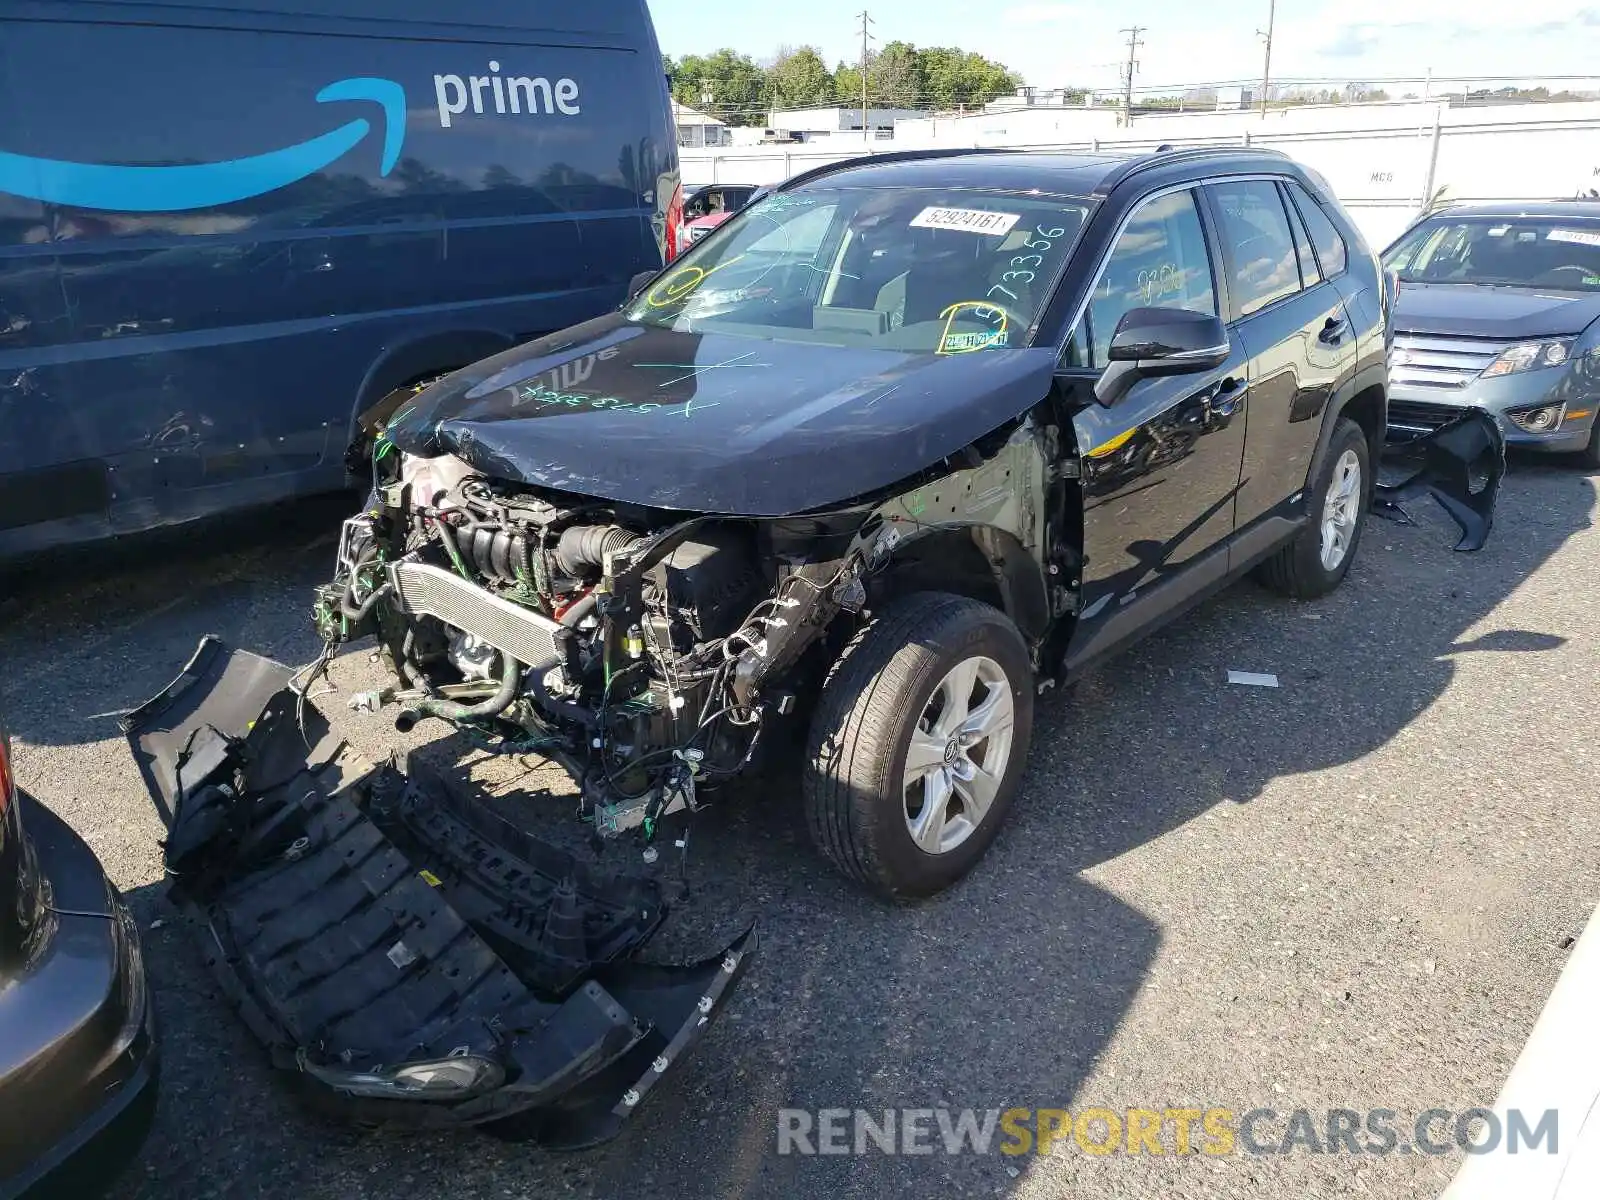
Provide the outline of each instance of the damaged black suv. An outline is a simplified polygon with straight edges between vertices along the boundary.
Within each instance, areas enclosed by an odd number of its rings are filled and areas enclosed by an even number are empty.
[[[1319,177],[1278,154],[1237,149],[1166,152],[1134,159],[1012,152],[904,153],[818,169],[782,185],[637,287],[621,311],[530,342],[383,404],[366,418],[375,483],[367,509],[344,527],[336,579],[319,593],[318,622],[330,645],[374,634],[396,678],[368,707],[395,706],[401,728],[438,717],[492,748],[541,753],[566,767],[598,831],[652,838],[664,815],[694,808],[784,744],[783,725],[804,731],[803,798],[815,844],[847,875],[886,897],[928,896],[957,880],[987,849],[1017,790],[1032,735],[1035,692],[1074,675],[1247,571],[1292,597],[1319,597],[1342,582],[1357,551],[1384,433],[1391,291],[1363,240]],[[1443,459],[1488,462],[1451,503],[1471,543],[1481,542],[1500,467],[1493,429],[1451,427]]]

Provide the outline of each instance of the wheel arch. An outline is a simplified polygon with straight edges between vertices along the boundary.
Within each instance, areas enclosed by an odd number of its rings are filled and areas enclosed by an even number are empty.
[[[1049,626],[1048,591],[1040,564],[1013,533],[993,525],[976,523],[936,527],[901,543],[887,566],[869,580],[869,596],[875,605],[916,591],[945,591],[992,605],[1010,618],[1031,647],[1043,637]]]
[[[1330,405],[1323,421],[1314,456],[1308,469],[1305,487],[1309,488],[1321,468],[1339,420],[1346,417],[1352,420],[1363,430],[1369,453],[1369,461],[1375,469],[1384,448],[1387,422],[1387,397],[1385,373],[1382,368],[1357,375],[1342,402]]]
[[[1369,460],[1375,465],[1384,447],[1387,421],[1387,405],[1385,387],[1379,383],[1370,383],[1354,394],[1337,414],[1355,421],[1363,429],[1369,448]]]

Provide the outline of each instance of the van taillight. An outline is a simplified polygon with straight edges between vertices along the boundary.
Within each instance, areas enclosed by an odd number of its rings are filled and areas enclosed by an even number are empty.
[[[686,244],[683,226],[684,196],[682,182],[676,185],[666,214],[665,231],[664,262],[669,262],[676,258]]]

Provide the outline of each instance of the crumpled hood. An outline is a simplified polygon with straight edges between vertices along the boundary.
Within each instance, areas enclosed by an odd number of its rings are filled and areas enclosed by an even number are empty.
[[[1050,388],[1055,356],[1050,350],[999,350],[945,355],[835,346],[724,333],[682,333],[634,324],[614,313],[488,358],[437,383],[396,413],[387,435],[404,452],[427,456],[450,453],[489,476],[653,507],[754,516],[782,515],[819,507],[885,487],[958,450],[1045,398]]]
[[[1560,291],[1503,286],[1458,284],[1441,285],[1401,282],[1394,323],[1397,331],[1422,334],[1525,338],[1579,334],[1600,315],[1600,293]]]

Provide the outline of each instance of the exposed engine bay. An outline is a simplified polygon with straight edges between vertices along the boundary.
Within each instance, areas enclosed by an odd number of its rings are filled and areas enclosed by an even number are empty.
[[[756,764],[772,725],[792,714],[805,718],[808,692],[886,589],[876,577],[892,568],[903,588],[925,577],[950,586],[952,550],[972,552],[1030,638],[1034,671],[1045,678],[1055,674],[1080,601],[1076,470],[1063,468],[1053,429],[1025,419],[960,459],[935,464],[888,496],[794,516],[730,518],[604,500],[488,477],[455,456],[413,457],[377,436],[370,502],[343,527],[334,579],[317,591],[315,618],[328,661],[343,642],[374,635],[395,684],[351,701],[368,711],[393,706],[402,732],[431,717],[449,722],[485,751],[539,754],[561,765],[578,785],[582,813],[602,836],[638,829],[649,841],[662,815],[699,807],[709,793]],[[1377,487],[1373,505],[1382,515],[1404,517],[1400,501],[1431,493],[1463,529],[1459,549],[1476,549],[1487,536],[1503,455],[1487,422],[1469,416],[1430,440],[1428,460],[1403,483]],[[1468,468],[1490,474],[1474,489]],[[962,545],[940,540],[939,533],[959,533]]]
[[[747,769],[761,749],[764,726],[795,709],[797,696],[787,672],[841,609],[860,610],[874,554],[885,554],[895,538],[878,536],[870,505],[829,517],[756,520],[719,519],[589,500],[484,478],[449,456],[427,459],[393,454],[400,467],[375,487],[367,510],[344,524],[335,579],[318,592],[315,621],[329,648],[372,634],[397,683],[351,702],[358,707],[397,706],[396,725],[404,731],[430,716],[455,724],[484,749],[542,755],[562,765],[579,785],[584,812],[603,835],[641,827],[648,838],[663,814],[698,807],[705,792]]]

